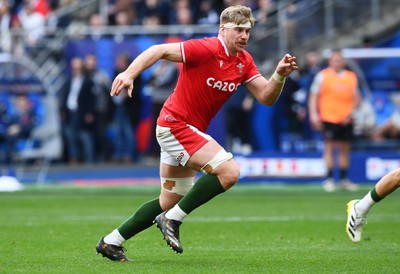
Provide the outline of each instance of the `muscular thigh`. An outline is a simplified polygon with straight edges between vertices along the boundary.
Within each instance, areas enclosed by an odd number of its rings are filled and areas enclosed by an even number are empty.
[[[176,122],[171,124],[171,127],[165,127],[157,126],[157,139],[161,148],[161,158],[160,171],[161,177],[168,178],[183,178],[194,177],[197,171],[203,171],[203,172],[217,175],[231,169],[238,169],[233,160],[229,162],[232,158],[232,154],[228,153],[210,136],[194,127],[186,124]],[[180,185],[187,185],[190,183],[184,180]]]
[[[222,148],[215,140],[211,139],[211,140],[207,142],[204,146],[199,149],[190,157],[185,166],[180,165],[176,166],[168,164],[161,162],[160,165],[160,175],[164,177],[181,177],[179,178],[195,176],[196,172],[200,171],[202,167],[207,164],[207,162],[211,160]]]
[[[196,152],[200,149],[212,139],[211,136],[208,135],[194,127],[181,122],[176,122],[171,125],[171,127],[167,127],[157,126],[156,130],[156,134],[157,140],[161,148],[161,162],[168,165],[173,166],[186,166],[189,159]]]
[[[190,177],[194,177],[196,173],[196,171],[191,168],[187,166],[180,166],[182,165],[177,166],[166,164],[161,162],[160,165],[160,176],[169,178],[172,177],[181,178]]]
[[[208,161],[210,161],[219,151],[223,149],[216,141],[212,139],[192,155],[189,160],[187,164],[189,167],[197,171],[198,171],[206,165]]]

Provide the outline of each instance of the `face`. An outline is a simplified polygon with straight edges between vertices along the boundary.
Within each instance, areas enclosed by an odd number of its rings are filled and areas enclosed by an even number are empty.
[[[71,69],[73,74],[78,75],[76,74],[81,74],[83,70],[83,60],[79,58],[73,58],[71,61]]]
[[[230,53],[230,54],[234,55],[238,53],[239,52],[244,50],[246,46],[250,36],[250,28],[238,27],[230,28],[226,28],[222,27],[221,30],[221,35],[224,41],[227,46]]]
[[[19,110],[23,113],[29,110],[30,108],[30,102],[27,97],[23,96],[19,96],[17,99],[16,103]]]
[[[342,56],[339,52],[334,52],[330,58],[329,61],[329,65],[333,70],[338,72],[342,70],[345,66],[345,64],[344,60]]]
[[[85,65],[88,70],[94,70],[97,66],[97,62],[96,57],[92,55],[88,55],[87,57],[86,55],[85,61]]]

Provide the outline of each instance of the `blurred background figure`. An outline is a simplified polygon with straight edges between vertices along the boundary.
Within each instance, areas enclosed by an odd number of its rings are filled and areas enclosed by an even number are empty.
[[[301,92],[297,94],[301,97],[305,96],[302,106],[304,107],[304,115],[303,132],[304,136],[303,137],[307,140],[312,142],[316,140],[321,139],[320,132],[313,129],[310,123],[310,120],[308,108],[308,104],[310,92],[310,88],[316,74],[324,68],[321,62],[321,58],[317,52],[311,50],[306,53],[305,58],[305,64],[300,68],[299,75],[298,83],[300,86],[300,90]]]
[[[291,51],[295,50],[296,43],[297,39],[298,27],[298,17],[299,17],[301,13],[299,9],[299,5],[300,4],[295,1],[290,1],[289,5],[287,5],[285,12],[285,22],[284,22],[287,34],[287,38],[288,50]]]
[[[199,11],[197,15],[197,24],[202,25],[218,24],[219,22],[219,17],[218,12],[214,7],[213,2],[216,2],[212,0],[201,0],[199,6]]]
[[[143,1],[121,0],[109,0],[109,5],[108,12],[109,10],[108,23],[110,25],[118,25],[117,20],[118,14],[122,12],[126,14],[127,15],[127,19],[126,19],[129,23],[130,24],[137,24],[139,23],[138,19],[138,15],[139,15],[136,8],[137,3]]]
[[[46,34],[49,38],[50,37],[54,36],[58,30],[62,30],[64,31],[70,24],[72,20],[71,15],[69,14],[61,14],[58,12],[60,7],[60,1],[54,0],[56,1],[50,1],[49,6],[49,12],[47,16],[46,23]]]
[[[300,73],[301,73],[300,83],[303,88],[308,91],[316,74],[322,70],[323,68],[321,64],[320,58],[316,51],[310,51],[306,53],[305,58],[305,64],[301,69]]]
[[[227,136],[227,148],[234,153],[242,154],[246,155],[252,153],[251,139],[250,141],[251,131],[251,127],[249,121],[251,121],[251,112],[253,108],[254,104],[254,98],[243,85],[242,84],[225,104],[223,109],[226,124]]]
[[[94,40],[98,40],[105,36],[104,32],[102,27],[103,27],[106,25],[102,16],[98,13],[95,13],[91,15],[89,21],[89,25],[92,29],[91,30],[89,37]]]
[[[8,97],[4,98],[6,96],[2,96],[1,98],[0,96],[0,162],[0,166],[4,165],[6,160],[6,142],[5,142],[7,134],[7,130],[9,126],[11,123],[11,116],[10,111],[8,105]]]
[[[175,24],[180,25],[180,29],[182,34],[181,36],[183,40],[189,39],[192,38],[193,34],[193,30],[192,29],[189,25],[194,24],[194,20],[193,11],[189,1],[187,0],[177,0],[174,4],[174,9],[171,10],[170,17],[170,24]]]
[[[95,97],[94,107],[95,119],[95,128],[94,132],[96,137],[95,140],[95,158],[97,162],[103,162],[111,158],[111,145],[108,139],[108,128],[112,120],[113,103],[109,94],[111,85],[109,77],[105,72],[98,69],[97,64],[97,57],[91,53],[85,57],[85,66],[87,74],[90,78],[93,84],[93,93]]]
[[[119,11],[115,16],[115,24],[118,28],[118,30],[114,35],[114,41],[117,43],[121,43],[126,38],[128,38],[132,36],[124,33],[125,32],[129,32],[129,26],[130,26],[136,22],[134,21],[130,21],[129,14],[125,11]]]
[[[8,0],[3,0],[1,1],[0,2],[0,48],[4,50],[2,51],[9,52],[11,51],[12,42],[11,33],[11,28],[12,16],[10,8],[10,5]]]
[[[268,23],[272,23],[268,21],[272,20],[271,19],[269,15],[272,11],[275,5],[274,1],[270,0],[258,0],[257,3],[257,8],[254,13],[254,15],[257,21],[257,25],[260,25],[265,27],[267,24]]]
[[[16,96],[13,110],[10,115],[7,111],[4,104],[1,108],[2,115],[1,122],[2,132],[0,138],[0,142],[4,142],[5,154],[4,164],[6,168],[7,167],[9,175],[13,175],[14,173],[13,162],[14,164],[14,157],[17,150],[16,144],[21,140],[26,140],[29,138],[32,131],[38,124],[38,118],[35,110],[31,102],[27,96],[23,94]]]
[[[377,127],[371,132],[371,136],[372,140],[377,141],[382,141],[390,139],[399,139],[400,137],[400,110],[396,109],[393,113],[384,123]]]
[[[161,25],[160,21],[160,17],[159,17],[156,15],[151,15],[143,18],[143,26],[152,27],[152,28],[156,28]]]
[[[315,77],[310,90],[309,106],[310,118],[312,126],[318,130],[322,130],[324,138],[324,151],[323,156],[327,169],[327,178],[323,185],[324,189],[328,192],[335,191],[334,169],[337,165],[335,159],[335,149],[337,148],[339,152],[338,166],[339,168],[340,186],[345,189],[352,190],[356,190],[358,186],[348,181],[349,156],[353,134],[353,122],[352,113],[358,107],[360,100],[357,77],[354,72],[350,71],[345,68],[345,61],[340,50],[333,50],[329,58],[329,66],[318,73]]]
[[[115,105],[114,109],[113,118],[114,139],[113,160],[117,162],[121,162],[130,163],[139,159],[137,144],[136,131],[140,119],[141,105],[142,101],[140,95],[142,87],[141,77],[138,77],[134,83],[135,96],[131,99],[125,92],[120,94],[119,96],[113,96],[112,99]],[[117,55],[114,72],[115,76],[122,72],[130,65],[131,59],[129,53],[121,53]]]
[[[67,153],[67,161],[71,164],[76,164],[82,160],[86,163],[94,163],[94,146],[95,142],[94,138],[95,130],[95,107],[96,97],[93,91],[94,87],[92,79],[84,72],[84,61],[80,58],[75,57],[70,61],[71,73],[60,95],[60,112]]]
[[[36,47],[40,45],[45,34],[45,29],[46,19],[43,13],[35,10],[35,3],[27,0],[22,4],[22,9],[18,12],[13,21],[13,29],[19,30],[23,32],[22,39],[23,46],[25,51],[33,55],[37,54],[37,49]]]
[[[157,17],[160,25],[168,25],[170,22],[169,13],[171,9],[170,5],[173,5],[169,2],[173,2],[174,1],[152,0],[147,0],[143,1],[139,1],[135,4],[135,8],[137,11],[138,18],[140,23],[144,25],[144,20],[146,20],[145,18],[151,18]]]
[[[307,91],[300,86],[300,75],[298,71],[296,71],[286,78],[282,93],[277,106],[274,108],[276,120],[279,124],[276,133],[280,138],[279,144],[283,151],[288,152],[293,149],[293,144],[290,144],[291,148],[285,147],[285,140],[292,143],[296,140],[305,139],[307,135],[306,129],[307,105]]]
[[[179,73],[179,64],[171,62],[165,60],[161,60],[157,67],[153,71],[148,83],[144,88],[144,93],[151,96],[152,108],[152,120],[151,139],[151,143],[149,151],[149,156],[158,158],[160,153],[160,149],[155,136],[156,122],[157,118],[164,103],[169,96],[174,90]]]

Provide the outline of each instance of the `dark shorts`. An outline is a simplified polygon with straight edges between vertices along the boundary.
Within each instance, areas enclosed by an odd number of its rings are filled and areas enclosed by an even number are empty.
[[[342,141],[351,141],[353,136],[353,126],[352,124],[346,125],[336,124],[327,122],[323,122],[323,134],[325,138],[329,140]]]

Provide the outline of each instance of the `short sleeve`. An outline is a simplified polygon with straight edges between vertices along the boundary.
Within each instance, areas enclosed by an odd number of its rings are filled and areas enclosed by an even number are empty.
[[[321,84],[323,76],[322,78],[322,72],[318,72],[315,76],[312,83],[310,87],[310,93],[316,94],[320,92]]]
[[[209,59],[210,57],[215,55],[217,48],[210,38],[205,38],[201,39],[193,39],[182,42],[181,47],[181,51],[183,58],[183,63],[190,64],[194,65],[199,64]]]
[[[255,64],[252,57],[251,58],[250,54],[246,53],[246,59],[249,67],[247,71],[244,79],[245,79],[243,83],[246,84],[250,82],[261,75],[261,74]]]

